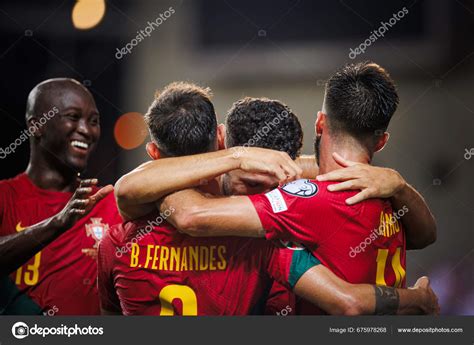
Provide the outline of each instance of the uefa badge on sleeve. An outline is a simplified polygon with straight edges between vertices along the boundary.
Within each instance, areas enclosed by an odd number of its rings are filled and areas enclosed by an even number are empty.
[[[94,239],[95,243],[92,248],[86,248],[82,249],[82,252],[87,255],[93,257],[97,257],[97,248],[100,241],[108,230],[109,229],[109,225],[101,222],[103,218],[91,218],[91,223],[85,225],[86,230],[86,234]]]

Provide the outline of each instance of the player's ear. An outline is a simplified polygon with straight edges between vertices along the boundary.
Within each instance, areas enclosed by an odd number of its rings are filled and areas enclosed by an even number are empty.
[[[27,126],[27,128],[34,128],[33,136],[36,138],[42,137],[44,129],[42,128],[45,127],[40,125],[40,124],[34,116],[32,116],[28,118],[26,122]]]
[[[322,111],[318,111],[315,123],[315,132],[316,136],[318,136],[322,135],[323,129],[325,128],[326,124],[326,113],[325,115]]]
[[[377,142],[375,148],[374,152],[378,152],[382,150],[385,146],[389,139],[390,135],[388,132],[384,132],[382,136],[381,135]]]
[[[226,148],[225,142],[226,136],[226,128],[224,124],[219,124],[217,127],[217,143],[218,147],[217,148],[218,150],[222,150]]]
[[[161,154],[159,149],[157,145],[153,142],[149,142],[146,146],[146,150],[148,154],[151,159],[156,160],[160,158]]]

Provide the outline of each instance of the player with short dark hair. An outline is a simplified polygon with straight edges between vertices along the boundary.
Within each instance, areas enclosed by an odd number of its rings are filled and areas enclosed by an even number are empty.
[[[271,149],[288,153],[293,160],[300,156],[300,152],[303,144],[303,131],[298,118],[288,106],[279,101],[266,98],[258,98],[246,97],[236,101],[228,111],[225,122],[226,130],[226,147],[245,146],[251,146]]]
[[[26,171],[11,179],[0,181],[0,262],[2,282],[0,288],[0,314],[41,314],[50,310],[59,315],[76,315],[99,314],[99,303],[95,281],[97,276],[96,246],[108,226],[121,221],[110,185],[100,189],[96,187],[97,179],[80,180],[77,175],[85,169],[89,158],[100,137],[100,117],[93,96],[85,87],[73,79],[57,78],[44,81],[33,88],[28,97],[26,112],[26,121],[29,128],[30,158]]]
[[[355,204],[373,193],[370,187],[359,193],[353,191],[334,193],[334,191],[345,189],[360,189],[362,185],[370,185],[373,181],[360,179],[335,185],[322,179],[348,179],[355,169],[366,169],[374,153],[382,149],[388,140],[388,135],[385,131],[398,103],[394,84],[386,71],[374,63],[362,63],[346,66],[340,70],[328,81],[323,108],[318,114],[315,126],[316,138],[315,150],[319,165],[320,173],[325,174],[320,180],[299,180],[285,185],[266,194],[227,198],[209,198],[195,190],[186,190],[167,196],[160,207],[174,206],[176,210],[168,221],[183,232],[196,236],[254,236],[298,242],[311,250],[316,257],[329,267],[340,277],[352,283],[372,283],[398,287],[405,286],[405,248],[421,248],[432,243],[436,235],[436,226],[432,215],[421,196],[406,183],[402,183],[390,200],[382,199],[371,199]],[[401,221],[393,214],[401,210],[404,214]],[[354,165],[348,170],[336,170],[346,165]],[[344,159],[333,152],[338,152],[348,159]]]
[[[294,160],[299,157],[303,141],[303,131],[298,118],[288,106],[279,101],[266,98],[258,98],[246,97],[235,102],[227,113],[225,123],[225,147],[229,148],[242,146],[244,151],[249,147],[267,148],[287,153]],[[276,187],[279,183],[275,178],[269,186],[271,180],[245,172],[240,169],[229,171],[221,176],[222,190],[224,195],[247,195],[261,192],[263,187],[267,189]],[[236,155],[241,154],[235,150]],[[310,162],[315,165],[314,161]]]
[[[244,314],[261,311],[263,306],[259,301],[270,287],[272,277],[332,313],[374,313],[378,309],[371,302],[378,292],[368,285],[360,286],[347,285],[315,261],[306,251],[277,248],[270,243],[260,240],[224,238],[194,239],[177,233],[169,224],[163,222],[175,211],[172,207],[159,214],[155,213],[112,229],[101,243],[99,253],[99,285],[104,313],[122,312],[128,315],[148,314],[172,315],[177,313],[189,315]],[[220,152],[183,157],[158,159],[160,155],[156,142],[147,145],[148,153],[155,161],[146,163],[118,181],[116,191],[120,209],[126,217],[136,213],[139,201],[146,204],[167,193],[166,181],[174,188],[181,183],[189,183],[191,169],[196,169],[197,175],[216,176],[225,172],[229,164],[250,172],[271,173],[287,180],[286,173],[295,176],[301,172],[287,154],[263,149],[251,148],[253,155],[245,152],[235,155],[235,150],[224,150]],[[418,299],[406,290],[398,292],[392,288],[392,297],[398,293],[405,294],[404,300],[411,295],[415,304],[429,306],[423,312],[437,312],[431,291],[428,299]],[[189,128],[181,120],[182,114],[174,116],[176,127],[181,126],[184,138]],[[221,146],[224,138],[221,131],[217,130],[217,137],[207,144]],[[216,195],[217,187],[209,182],[205,187]],[[399,307],[390,308],[390,313],[403,312]],[[147,192],[140,185],[151,187]],[[425,282],[425,292],[430,291]],[[354,311],[350,305],[358,306]],[[208,161],[204,157],[215,158]],[[161,165],[164,170],[156,169]],[[208,116],[216,117],[212,112]],[[255,152],[262,154],[262,159]],[[196,175],[192,180],[200,178]],[[171,115],[168,120],[173,121]]]
[[[154,100],[145,116],[145,120],[149,128],[150,134],[153,140],[156,144],[162,157],[186,155],[201,153],[214,149],[217,124],[214,107],[210,99],[212,95],[209,88],[201,88],[191,83],[177,82],[171,84],[164,88],[161,92],[156,94]],[[207,116],[212,113],[215,116]],[[179,121],[174,120],[179,117]]]

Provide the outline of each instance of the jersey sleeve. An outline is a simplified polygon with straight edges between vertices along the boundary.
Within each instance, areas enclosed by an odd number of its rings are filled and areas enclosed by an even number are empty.
[[[300,248],[295,250],[287,248],[280,248],[270,244],[270,255],[267,256],[268,260],[266,267],[269,276],[288,289],[292,290],[303,274],[311,268],[322,263],[307,250]]]
[[[262,225],[266,232],[266,238],[271,240],[278,239],[286,241],[294,241],[299,242],[311,247],[318,244],[322,237],[320,229],[325,229],[325,223],[330,222],[330,207],[327,199],[321,195],[324,194],[315,182],[308,180],[297,180],[264,194],[252,195],[249,197],[254,206],[261,221]]]
[[[113,244],[109,236],[106,234],[99,244],[98,253],[98,290],[101,308],[108,311],[122,313],[118,296],[114,287],[114,282],[112,273],[113,267],[113,260],[115,253]]]

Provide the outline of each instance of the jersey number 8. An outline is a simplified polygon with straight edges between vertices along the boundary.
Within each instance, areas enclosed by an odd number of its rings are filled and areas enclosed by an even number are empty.
[[[183,285],[168,285],[161,290],[159,297],[161,305],[161,309],[160,316],[170,316],[174,315],[174,308],[172,302],[176,299],[180,299],[182,303],[182,316],[197,316],[197,298],[195,292],[190,287]]]

